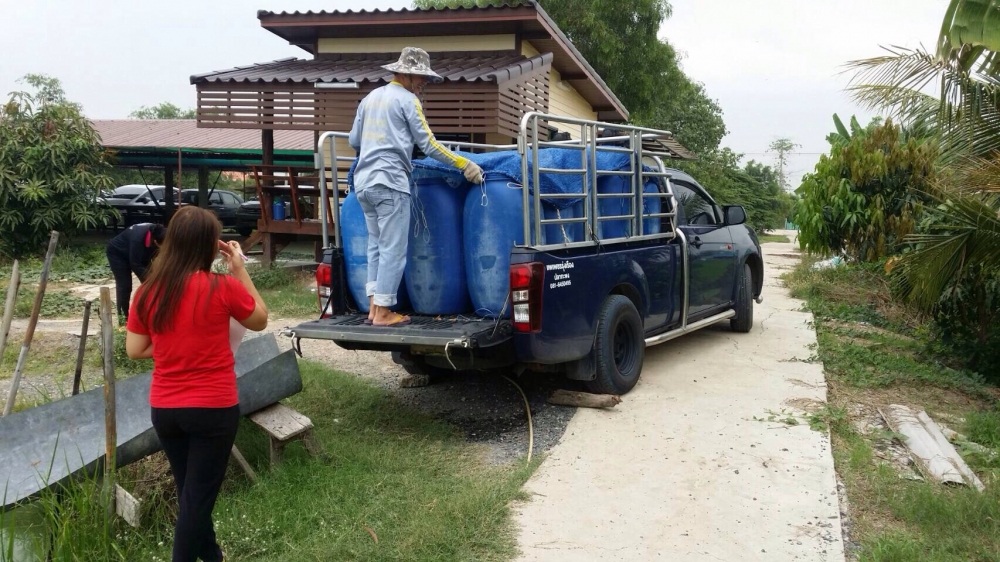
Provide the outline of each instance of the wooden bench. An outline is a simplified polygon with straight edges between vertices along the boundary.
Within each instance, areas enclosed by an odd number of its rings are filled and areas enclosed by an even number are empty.
[[[321,450],[312,433],[313,424],[308,417],[281,403],[276,403],[250,415],[249,419],[264,430],[269,435],[269,454],[272,467],[280,462],[285,446],[292,441],[301,440],[307,451],[314,456],[321,456]]]

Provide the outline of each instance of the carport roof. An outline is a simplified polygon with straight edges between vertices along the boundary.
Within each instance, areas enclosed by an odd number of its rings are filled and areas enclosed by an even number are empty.
[[[92,120],[91,123],[102,139],[102,145],[114,152],[117,166],[136,167],[175,166],[180,156],[183,167],[207,167],[215,169],[246,170],[252,165],[262,164],[261,134],[259,130],[198,128],[194,119],[159,120]],[[274,164],[285,166],[313,166],[314,136],[312,131],[294,130],[274,130]]]
[[[198,128],[195,119],[129,119],[127,120],[91,120],[92,124],[100,136],[105,147],[125,147],[136,148],[143,147],[168,148],[172,149],[185,148],[225,151],[261,151],[261,135],[259,130]],[[274,130],[275,151],[314,151],[314,136],[311,131],[293,130]]]

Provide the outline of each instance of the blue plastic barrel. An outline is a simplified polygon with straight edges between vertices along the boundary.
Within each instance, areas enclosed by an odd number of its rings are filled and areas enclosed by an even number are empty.
[[[580,222],[546,225],[544,229],[545,244],[553,244],[577,242],[584,240],[584,223]],[[584,206],[583,199],[563,208],[558,208],[543,201],[542,206],[544,219],[571,219],[584,217]]]
[[[475,314],[484,317],[498,317],[506,302],[509,291],[509,270],[511,249],[517,244],[523,244],[523,207],[521,186],[504,179],[489,179],[484,183],[469,190],[465,202],[463,217],[466,274],[469,292]],[[509,316],[511,307],[507,304],[504,316]]]
[[[368,312],[369,308],[365,287],[367,282],[367,245],[368,239],[365,218],[355,192],[351,190],[348,194],[341,207],[340,215],[342,240],[344,252],[348,289],[356,304],[356,308],[363,312]],[[404,279],[400,285],[397,295],[397,304],[390,309],[394,310],[408,310],[410,306]]]
[[[597,181],[598,194],[622,194],[621,197],[600,198],[598,205],[598,217],[628,215],[632,214],[631,176],[601,176]],[[638,235],[638,232],[632,232],[631,221],[627,219],[599,221],[598,233],[601,239],[617,238]],[[657,197],[643,197],[643,214],[659,213],[661,208],[661,199]],[[660,218],[648,218],[643,220],[643,234],[652,234],[660,232]],[[647,181],[643,189],[644,193],[657,193],[658,189],[655,181]]]
[[[284,202],[279,198],[275,198],[272,205],[272,220],[285,220],[286,214],[286,207]]]
[[[406,287],[414,311],[421,314],[457,314],[469,312],[471,307],[465,270],[465,258],[463,250],[463,216],[467,187],[452,188],[440,178],[429,177],[417,179],[411,201],[414,212],[411,223],[405,272]]]

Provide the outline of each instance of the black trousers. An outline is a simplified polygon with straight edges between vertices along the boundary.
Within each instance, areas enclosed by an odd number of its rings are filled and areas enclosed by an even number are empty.
[[[222,552],[217,542],[212,519],[212,512],[226,472],[228,462],[240,419],[239,406],[228,408],[151,408],[152,423],[170,463],[179,499],[179,512],[175,527],[172,562],[194,562],[199,559],[206,562],[218,562],[222,560]]]
[[[118,314],[119,322],[123,322],[127,318],[132,290],[132,273],[127,256],[122,255],[110,248],[107,249],[106,255],[115,280],[116,292],[116,306]]]

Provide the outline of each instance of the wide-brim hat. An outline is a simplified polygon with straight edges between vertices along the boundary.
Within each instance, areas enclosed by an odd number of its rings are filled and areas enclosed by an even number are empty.
[[[443,81],[443,78],[432,70],[430,66],[430,58],[427,52],[421,48],[413,47],[405,47],[402,51],[398,61],[394,63],[383,65],[381,68],[394,73],[426,76],[433,82],[438,83]]]

